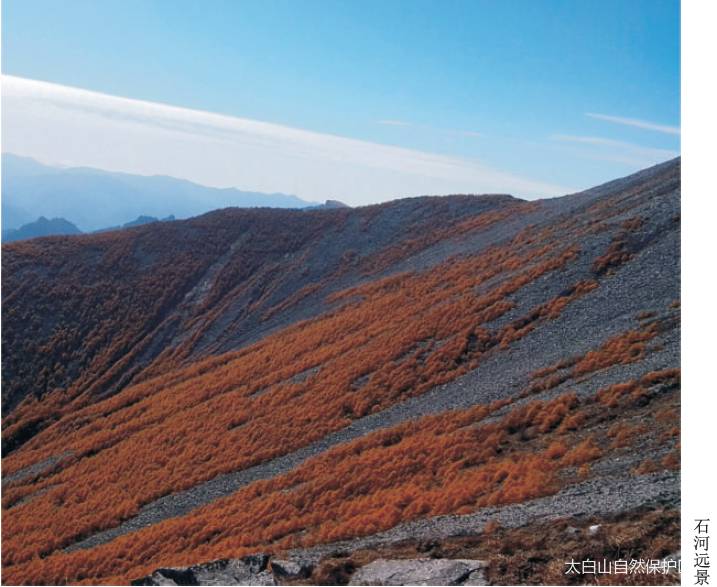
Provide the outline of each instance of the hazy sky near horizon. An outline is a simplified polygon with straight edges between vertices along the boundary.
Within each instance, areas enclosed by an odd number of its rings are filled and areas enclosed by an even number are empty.
[[[102,0],[4,0],[2,6],[3,150],[55,164],[89,166],[134,173],[172,175],[208,185],[294,194],[308,200],[339,199],[354,205],[428,193],[507,192],[526,198],[558,195],[618,177],[679,154],[679,2],[654,0],[512,1],[346,1]]]

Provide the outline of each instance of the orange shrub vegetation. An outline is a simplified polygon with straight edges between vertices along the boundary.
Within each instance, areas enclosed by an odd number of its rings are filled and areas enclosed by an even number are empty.
[[[535,380],[538,379],[543,379],[554,374],[558,371],[571,367],[580,359],[572,356],[567,358],[563,359],[553,365],[534,371],[531,375],[531,379]]]
[[[633,469],[632,473],[636,475],[643,475],[652,473],[657,471],[662,468],[660,464],[651,459],[647,459],[643,461],[637,466]]]
[[[3,397],[42,396],[54,396],[51,401],[39,403],[30,399],[8,416],[3,427],[4,452],[11,450],[50,423],[133,382],[185,365],[195,344],[230,303],[250,298],[245,315],[265,320],[315,293],[355,261],[348,250],[342,259],[330,259],[318,283],[310,283],[290,296],[275,295],[296,274],[306,275],[307,260],[327,234],[345,230],[350,215],[360,221],[381,215],[395,203],[348,211],[222,210],[188,220],[74,238],[60,237],[4,245],[3,270],[7,278],[3,306],[3,343],[12,351],[3,355],[4,368]],[[504,197],[481,198],[426,199],[416,207],[415,214],[396,229],[392,242],[401,242],[415,234],[428,235],[441,225],[443,236],[473,230],[532,207]],[[152,356],[160,335],[173,334],[191,335],[178,341],[145,372],[146,355]],[[203,355],[218,351],[204,338]],[[506,210],[503,216],[490,216],[493,205]],[[367,255],[366,262],[380,256],[381,252]],[[490,210],[482,215],[481,205]]]
[[[563,420],[557,430],[562,433],[570,431],[575,431],[581,429],[583,425],[587,419],[587,414],[583,411],[578,411],[578,412],[571,414]]]
[[[67,578],[74,580],[126,581],[149,572],[155,567],[228,556],[236,556],[260,549],[282,549],[374,533],[418,517],[469,511],[479,507],[518,502],[555,492],[560,486],[558,474],[562,467],[596,459],[600,454],[584,443],[566,453],[560,443],[541,448],[549,441],[525,444],[518,431],[527,429],[540,430],[567,406],[578,407],[572,394],[546,402],[535,402],[514,408],[506,416],[484,423],[492,408],[483,406],[432,416],[373,433],[312,458],[289,473],[270,480],[255,482],[231,495],[180,518],[171,519],[90,550],[71,553],[55,553],[43,559],[23,557],[19,542],[10,540],[3,550],[6,561],[4,580],[11,582],[21,577],[34,582],[53,583]]]
[[[366,449],[335,463],[314,460],[286,476],[253,485],[192,515],[139,532],[87,552],[46,555],[135,514],[141,506],[161,496],[190,487],[223,473],[244,469],[306,445],[362,417],[451,380],[478,365],[483,356],[528,333],[537,320],[551,319],[566,305],[562,295],[504,328],[493,330],[487,325],[514,306],[507,297],[541,276],[564,267],[579,254],[576,246],[561,247],[567,224],[539,230],[526,229],[505,245],[490,247],[479,255],[455,258],[425,272],[396,275],[339,292],[327,300],[337,305],[331,312],[284,329],[244,349],[181,367],[186,348],[169,349],[143,372],[146,379],[105,400],[89,405],[94,397],[51,392],[47,398],[61,406],[49,414],[61,418],[3,461],[6,474],[66,451],[71,453],[54,471],[8,485],[6,505],[27,496],[29,487],[37,492],[31,500],[3,512],[3,552],[8,577],[21,577],[25,564],[35,579],[83,576],[90,571],[108,577],[159,562],[179,562],[191,552],[194,561],[229,547],[232,553],[245,548],[369,532],[400,519],[492,503],[504,503],[547,492],[562,461],[533,451],[494,455],[491,448],[560,430],[575,415],[569,399],[542,408],[532,403],[491,431],[482,444],[472,437],[464,457],[450,451],[476,428],[469,422],[464,429],[411,440]],[[374,471],[369,455],[394,455],[395,462],[374,467],[384,475],[358,486],[351,482],[356,471]],[[27,426],[37,405],[29,402],[9,424]],[[222,277],[228,289],[241,269],[238,265]],[[390,452],[392,446],[409,446],[417,452],[408,456]],[[589,281],[566,296],[571,300],[595,286]],[[99,388],[122,370],[118,368],[93,382]],[[353,496],[340,499],[346,483]],[[421,477],[424,467],[427,474],[440,470],[441,476]],[[298,524],[313,529],[301,536]],[[566,222],[574,229],[578,222],[573,218]],[[326,460],[342,453],[328,451]],[[296,376],[312,371],[304,381]]]
[[[633,255],[628,246],[628,240],[630,233],[636,231],[644,224],[644,220],[639,217],[634,217],[624,221],[621,225],[622,231],[616,234],[613,238],[605,253],[594,261],[592,268],[595,273],[599,275],[608,271],[609,269],[618,267],[631,259]]]
[[[659,422],[666,424],[672,423],[680,421],[680,410],[676,407],[667,407],[662,409],[655,413],[655,419]]]
[[[408,274],[355,290],[364,300],[345,303],[333,312],[286,329],[240,351],[201,362],[189,368],[134,385],[114,397],[71,413],[4,460],[7,473],[67,450],[72,454],[53,475],[41,475],[37,481],[19,482],[7,489],[8,504],[17,501],[31,482],[39,494],[30,501],[5,511],[3,526],[15,546],[9,549],[17,561],[52,551],[134,515],[142,505],[167,494],[188,488],[226,472],[243,469],[295,450],[349,424],[351,420],[385,408],[408,397],[418,395],[477,366],[483,355],[505,336],[479,327],[503,314],[512,305],[504,298],[547,272],[560,269],[578,254],[572,247],[556,252],[548,245],[537,247],[532,243],[522,248],[516,241],[474,257],[451,261],[421,274]],[[507,271],[510,275],[484,294],[475,294],[476,285]],[[295,376],[319,366],[320,370],[304,381],[295,381]],[[366,382],[357,390],[352,383],[365,376]]]
[[[568,449],[564,442],[560,441],[554,441],[548,448],[545,453],[547,458],[552,459],[558,459],[562,457],[567,453]]]
[[[662,459],[661,463],[664,468],[668,469],[672,469],[676,470],[680,468],[681,460],[681,455],[679,447],[669,453]]]
[[[466,234],[480,231],[508,218],[534,211],[540,204],[536,202],[529,203],[516,201],[496,210],[488,211],[462,221],[451,226],[430,230],[413,231],[421,236],[406,239],[395,245],[388,247],[377,254],[371,256],[360,263],[360,270],[365,274],[374,274],[387,269],[392,265],[401,260],[432,245],[448,238],[454,238]],[[495,201],[500,201],[504,197],[498,196]]]
[[[588,438],[567,452],[563,457],[561,461],[562,464],[572,466],[579,466],[589,462],[598,458],[602,455],[602,451],[595,443],[594,439]]]
[[[575,377],[618,364],[627,364],[641,360],[644,356],[648,342],[658,334],[659,328],[657,323],[652,323],[640,331],[632,330],[616,336],[608,340],[597,350],[589,352],[575,364],[571,375]]]
[[[591,467],[590,463],[585,463],[578,467],[577,474],[579,479],[583,480],[588,478],[591,472]]]
[[[601,390],[596,394],[596,398],[599,402],[608,407],[614,407],[618,405],[627,397],[629,401],[634,402],[638,401],[647,395],[649,387],[659,384],[666,384],[672,386],[680,384],[680,369],[677,368],[651,372],[643,376],[639,379],[623,383],[615,384]]]
[[[620,225],[625,231],[630,232],[636,231],[644,225],[644,219],[637,216],[626,220]]]
[[[619,422],[611,427],[607,434],[612,440],[612,448],[622,448],[631,445],[635,438],[647,432],[648,431],[647,427],[643,424],[630,425],[623,422]]]
[[[557,318],[565,307],[576,299],[598,287],[598,283],[591,280],[587,280],[579,282],[569,289],[569,291],[554,298],[545,303],[539,305],[524,317],[511,323],[504,331],[503,335],[500,342],[502,348],[506,348],[510,343],[524,336],[535,328],[541,320]]]
[[[176,304],[204,270],[228,244],[231,234],[220,230],[206,232],[200,236],[193,232],[185,233],[185,239],[178,239],[179,223],[159,223],[137,237],[137,231],[112,232],[75,238],[62,237],[13,243],[3,247],[3,272],[10,277],[3,293],[3,342],[14,351],[3,356],[4,371],[11,371],[14,377],[3,380],[3,396],[21,388],[32,389],[36,395],[51,393],[55,388],[73,387],[72,393],[87,389],[97,377],[111,369],[114,364],[145,351],[148,328],[156,325],[167,308]],[[29,406],[10,415],[3,427],[3,437],[7,439],[5,426],[19,421],[26,415],[38,417],[38,405],[29,399]],[[153,271],[143,271],[143,258],[146,254],[154,258]],[[55,403],[68,401],[67,394],[56,394]],[[36,275],[34,279],[11,279],[17,275]],[[167,242],[173,242],[176,247],[168,247]]]
[[[642,359],[647,349],[647,343],[659,333],[659,324],[655,321],[639,331],[631,330],[611,338],[594,351],[590,351],[583,356],[571,357],[562,360],[553,365],[537,370],[531,374],[531,382],[523,393],[524,396],[545,392],[556,387],[569,380],[598,370],[620,364],[632,363]],[[591,291],[593,282],[581,282],[582,286],[576,288],[576,291]]]

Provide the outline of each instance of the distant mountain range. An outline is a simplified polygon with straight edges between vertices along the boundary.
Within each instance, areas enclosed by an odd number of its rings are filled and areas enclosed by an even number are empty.
[[[189,218],[218,208],[237,207],[303,208],[317,205],[294,196],[281,193],[272,194],[242,191],[234,188],[214,188],[167,176],[144,176],[112,172],[89,168],[63,168],[47,166],[29,158],[3,153],[2,158],[2,230],[18,229],[29,223],[35,224],[39,217],[64,219],[83,232],[91,232],[112,227],[120,227],[132,219],[144,216],[162,218],[172,215],[178,218]],[[47,226],[47,220],[42,225]]]
[[[56,218],[48,219],[42,216],[35,221],[25,224],[17,229],[8,229],[2,231],[2,242],[9,242],[45,236],[56,235],[66,235],[81,234],[82,232],[72,223],[63,218]]]
[[[35,221],[24,224],[19,228],[2,229],[2,242],[10,242],[40,237],[51,236],[72,235],[85,234],[76,225],[63,218],[56,218],[48,219],[42,216]],[[92,232],[105,232],[135,227],[162,221],[163,222],[176,220],[173,215],[160,219],[151,216],[141,215],[135,219],[122,225],[107,227]]]

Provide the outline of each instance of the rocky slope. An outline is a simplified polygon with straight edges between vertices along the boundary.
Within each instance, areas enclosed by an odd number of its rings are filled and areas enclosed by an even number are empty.
[[[89,403],[146,376],[244,346],[266,333],[328,310],[326,295],[377,275],[401,258],[401,246],[419,251],[437,237],[423,236],[436,224],[445,230],[481,212],[512,209],[519,202],[507,196],[409,199],[353,211],[349,208],[308,211],[227,209],[186,221],[141,227],[119,233],[88,235],[80,239],[50,238],[3,247],[3,274],[6,302],[3,306],[3,407],[6,413],[30,394],[40,398],[58,389],[74,398],[86,394]]]
[[[679,532],[672,523],[679,507],[679,321],[680,165],[678,159],[583,193],[530,203],[504,195],[406,199],[378,206],[297,211],[225,209],[194,219],[100,235],[43,239],[3,246],[3,449],[3,575],[10,582],[102,581],[199,581],[203,561],[240,559],[261,552],[275,560],[309,560],[304,576],[278,579],[269,562],[246,581],[357,583],[373,560],[465,559],[486,561],[480,580],[514,582],[505,564],[523,565],[523,579],[555,581],[557,557],[570,557],[578,543],[561,539],[565,527],[585,527],[586,519],[611,530],[580,544],[582,554],[611,554],[617,535],[637,554],[662,559],[678,550]],[[220,563],[207,580],[225,582],[225,573],[244,573],[243,563]],[[497,552],[456,542],[467,537],[497,548]],[[533,545],[528,538],[538,529],[552,540]],[[485,525],[502,528],[488,539]],[[468,572],[454,581],[479,580]]]

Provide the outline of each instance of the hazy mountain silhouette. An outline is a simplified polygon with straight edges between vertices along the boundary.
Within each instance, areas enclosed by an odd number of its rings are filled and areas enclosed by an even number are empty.
[[[2,242],[10,242],[40,237],[85,234],[77,226],[63,218],[54,218],[49,220],[42,216],[33,222],[24,223],[20,228],[3,229],[2,234]],[[159,222],[174,221],[175,217],[171,215],[161,219],[152,216],[140,215],[135,219],[121,225],[106,227],[92,232],[98,233],[131,228]]]
[[[63,218],[56,218],[48,219],[42,216],[35,221],[25,224],[17,229],[2,230],[2,242],[9,242],[46,236],[65,235],[74,235],[82,233],[74,224]]]
[[[94,231],[111,226],[120,226],[140,216],[189,218],[218,208],[239,207],[303,208],[313,204],[295,196],[279,193],[270,194],[244,191],[233,188],[214,188],[167,176],[144,176],[112,172],[89,168],[60,168],[48,166],[29,158],[3,153],[2,161],[3,230],[16,228],[41,216],[65,218],[84,231]]]

